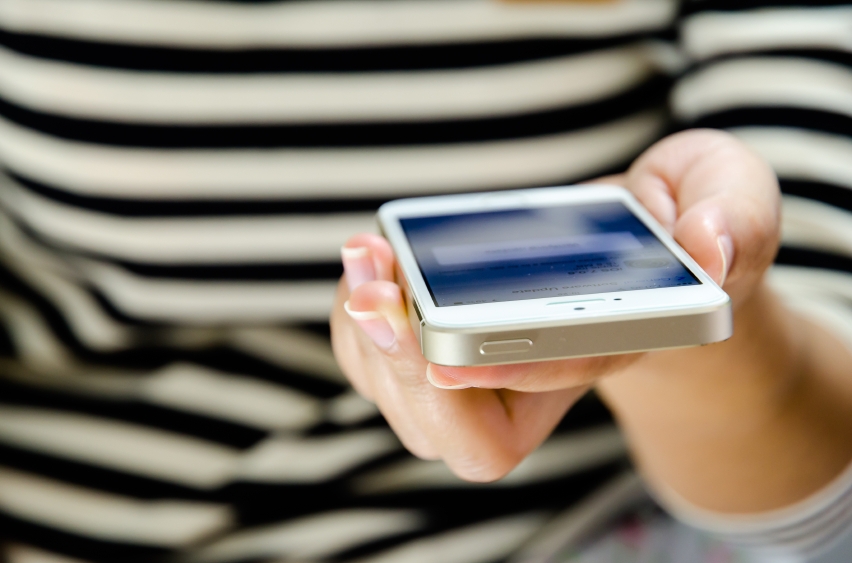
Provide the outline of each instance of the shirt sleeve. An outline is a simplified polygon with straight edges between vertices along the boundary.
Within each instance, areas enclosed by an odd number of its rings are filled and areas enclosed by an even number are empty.
[[[750,515],[729,515],[706,510],[694,505],[666,486],[658,483],[653,484],[655,497],[678,519],[692,526],[709,532],[729,543],[753,552],[759,560],[790,562],[816,561],[840,548],[847,549],[852,529],[852,463],[843,472],[824,488],[804,500],[783,509]],[[825,561],[840,561],[828,557]]]
[[[684,0],[681,16],[679,42],[689,66],[673,87],[671,101],[672,113],[678,128],[705,127],[724,129],[740,139],[770,162],[779,179],[783,202],[782,245],[768,280],[790,307],[808,315],[852,347],[852,170],[852,112],[848,87],[852,80],[849,44],[852,4],[817,2],[795,5],[768,0],[733,2],[725,0]],[[653,484],[657,498],[679,519],[774,561],[852,562],[852,476],[852,464],[829,484],[805,500],[781,510],[745,516],[726,515],[699,509],[663,485]]]

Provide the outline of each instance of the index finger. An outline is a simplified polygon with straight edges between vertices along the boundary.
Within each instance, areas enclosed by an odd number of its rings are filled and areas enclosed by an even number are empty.
[[[430,364],[430,380],[433,385],[445,388],[452,388],[461,385],[486,389],[509,389],[523,392],[534,393],[589,386],[602,377],[613,373],[630,365],[643,355],[642,353],[599,356],[503,365],[472,367],[453,367]]]

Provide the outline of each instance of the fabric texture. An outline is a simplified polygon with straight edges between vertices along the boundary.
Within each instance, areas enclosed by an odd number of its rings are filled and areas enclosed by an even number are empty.
[[[848,337],[852,334],[852,160],[849,45],[841,24],[850,20],[849,6],[750,2],[631,0],[602,3],[503,3],[492,0],[201,1],[185,0],[4,0],[0,5],[0,531],[10,563],[188,560],[202,562],[342,561],[483,563],[543,555],[540,547],[567,541],[644,498],[626,462],[624,444],[605,409],[591,395],[574,407],[551,438],[503,481],[481,486],[459,481],[439,462],[421,461],[407,454],[376,410],[349,388],[331,356],[326,321],[340,268],[338,247],[354,232],[374,230],[373,211],[384,201],[405,196],[564,184],[623,169],[648,146],[671,130],[695,126],[726,128],[750,144],[776,167],[784,193],[784,242],[771,281],[786,297]],[[753,37],[753,21],[767,31]]]

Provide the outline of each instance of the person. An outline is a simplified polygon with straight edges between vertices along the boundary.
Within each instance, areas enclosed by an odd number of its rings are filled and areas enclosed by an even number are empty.
[[[724,343],[687,349],[473,368],[439,366],[425,361],[408,318],[401,288],[394,281],[395,264],[392,251],[385,239],[369,233],[352,237],[342,251],[346,274],[340,283],[332,320],[332,334],[339,363],[357,390],[376,404],[407,448],[418,457],[443,460],[458,476],[473,481],[492,481],[506,475],[543,441],[579,397],[593,387],[599,391],[624,430],[641,470],[660,498],[674,510],[718,526],[729,515],[771,513],[808,498],[843,474],[825,512],[848,510],[852,480],[852,396],[851,357],[849,347],[820,326],[787,309],[765,282],[765,274],[777,251],[780,230],[779,193],[772,169],[733,137],[714,130],[691,130],[667,137],[640,156],[626,174],[603,179],[629,188],[733,299],[735,335]],[[736,531],[736,518],[729,519],[730,535],[749,541],[773,543],[770,530]],[[840,517],[808,539],[817,544],[850,526],[849,518]],[[805,517],[790,533],[799,541],[814,522]]]
[[[681,240],[716,277],[730,267],[726,285],[738,302],[738,338],[746,349],[754,344],[747,322],[768,311],[779,316],[756,326],[769,341],[797,342],[814,351],[811,338],[848,331],[848,124],[843,79],[848,7],[773,7],[771,2],[501,2],[497,0],[210,2],[149,0],[6,0],[0,4],[0,538],[9,561],[496,561],[521,555],[527,545],[563,517],[605,522],[637,497],[623,442],[594,394],[575,402],[550,437],[505,478],[494,483],[466,484],[441,462],[408,454],[371,403],[358,397],[332,359],[326,323],[340,274],[339,248],[353,234],[371,228],[373,210],[383,201],[403,196],[561,184],[622,171],[671,130],[690,126],[725,128],[767,159],[782,180],[784,245],[770,274],[773,289],[829,327],[828,333],[788,314],[756,279],[772,259],[772,224],[744,233],[746,215],[777,221],[770,208],[778,196],[759,159],[723,135],[733,161],[757,176],[717,193],[726,203],[709,225],[729,232],[732,247],[698,235],[697,247]],[[712,373],[719,385],[707,389],[682,389],[697,380],[654,369],[654,356],[635,358],[623,373],[599,382],[643,468],[681,517],[731,533],[730,514],[780,506],[817,490],[841,469],[843,420],[830,417],[844,396],[838,387],[816,420],[826,424],[821,434],[809,421],[793,426],[798,442],[731,441],[747,451],[701,448],[686,432],[696,407],[671,425],[675,397],[706,393],[704,404],[736,408],[737,428],[716,427],[726,440],[772,410],[760,392],[766,382],[747,378],[758,397],[734,395],[736,402],[724,402],[743,382],[723,370]],[[786,520],[790,532],[779,546],[804,551],[843,529],[843,477],[805,503],[819,534],[802,527],[801,511]],[[364,282],[348,298],[353,311],[369,311],[375,288],[395,291],[384,282],[390,258],[377,238],[352,240],[347,246],[347,281]],[[553,401],[523,441],[497,465],[483,448],[480,480],[504,472],[544,436],[581,388],[562,383],[539,399]],[[343,369],[359,383],[375,376],[359,370],[363,360],[387,366],[388,358],[338,308],[334,334]],[[779,521],[751,520],[741,541],[775,546]],[[727,466],[739,458],[778,462],[747,485],[748,477]],[[700,207],[646,187],[659,201],[644,200],[667,223],[673,200],[684,210]],[[492,397],[496,390],[441,390],[417,385],[441,400]],[[655,146],[621,180],[634,190],[637,176],[675,137]],[[784,457],[802,453],[801,440],[819,435],[806,465]],[[654,423],[673,441],[644,441]],[[820,362],[841,354],[826,336]],[[814,405],[792,401],[789,423]],[[709,369],[721,356],[684,361]],[[801,356],[780,347],[776,359]],[[779,448],[761,456],[760,444]]]

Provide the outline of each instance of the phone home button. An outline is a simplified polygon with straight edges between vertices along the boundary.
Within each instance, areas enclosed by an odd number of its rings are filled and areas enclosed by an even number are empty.
[[[484,342],[480,347],[480,353],[483,355],[489,355],[511,353],[521,353],[529,351],[533,347],[533,342],[528,339],[516,339],[511,340]]]

